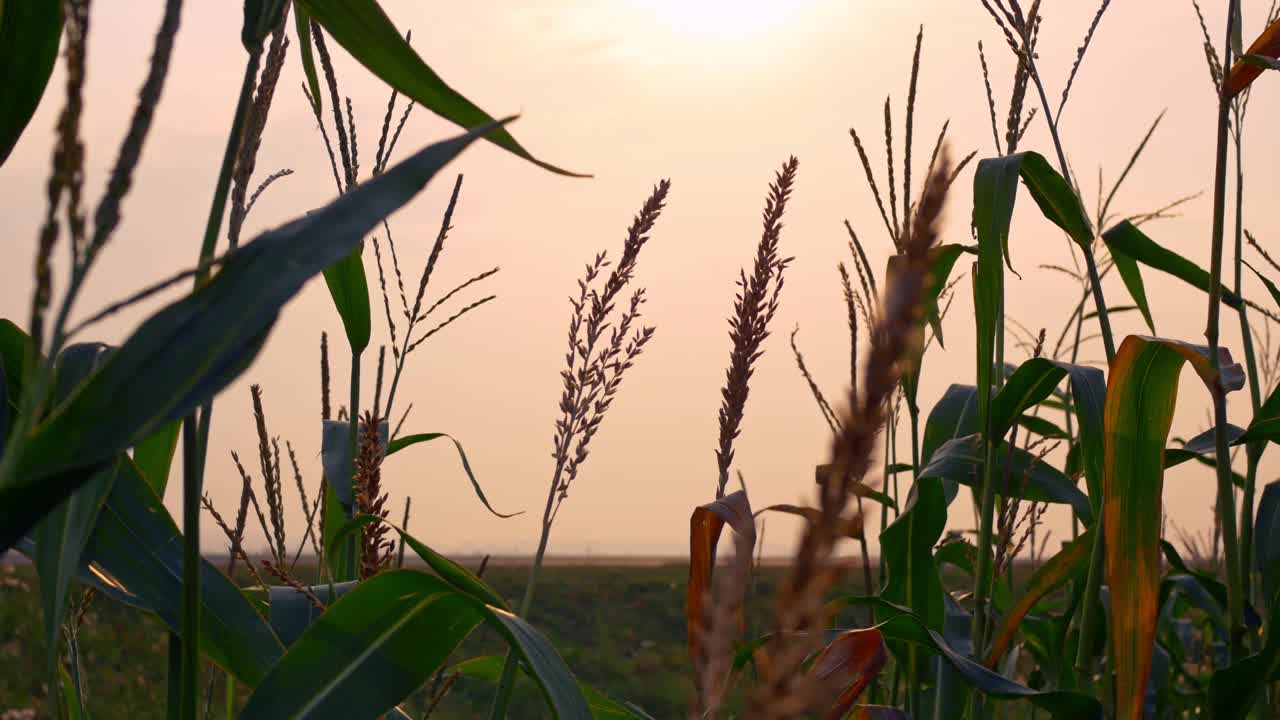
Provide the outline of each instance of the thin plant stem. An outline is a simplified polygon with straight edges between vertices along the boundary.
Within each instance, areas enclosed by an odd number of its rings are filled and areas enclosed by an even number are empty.
[[[908,689],[908,710],[911,717],[921,717],[921,686],[918,676],[918,667],[919,663],[918,650],[914,643],[908,643],[907,671]],[[918,481],[920,472],[919,409],[914,396],[914,383],[912,393],[906,398],[910,425],[913,478]],[[915,572],[907,572],[907,597],[914,600],[914,590],[912,586]],[[908,537],[914,538],[914,521],[918,513],[913,512],[908,517]]]
[[[183,596],[180,697],[180,717],[184,720],[195,720],[198,714],[199,701],[198,686],[201,656],[198,642],[200,627],[200,553],[199,532],[203,469],[200,454],[199,431],[191,415],[184,421],[182,430],[184,471],[183,516],[184,553],[182,590]]]
[[[1100,609],[1099,589],[1103,572],[1105,534],[1101,530],[1102,517],[1100,513],[1094,521],[1100,531],[1095,533],[1094,543],[1086,583],[1086,596],[1081,608],[1081,642],[1078,650],[1076,662],[1078,668],[1087,664],[1089,655],[1087,638],[1092,637],[1091,631]],[[1100,276],[1092,247],[1088,245],[1080,245],[1088,273],[1090,286],[1108,365],[1113,361],[1115,354],[1115,344]],[[1074,187],[1058,127],[1033,58],[1028,58],[1028,71],[1040,97],[1043,112],[1057,156],[1061,173],[1068,185]]]
[[[884,483],[887,491],[890,480],[890,454],[889,449],[892,441],[891,430],[884,434],[883,471]],[[888,514],[889,510],[887,504],[881,503],[880,512],[880,530],[883,534],[884,529],[888,526],[889,518]],[[882,585],[885,575],[885,560],[883,550],[881,547],[878,551],[878,576]],[[873,594],[873,589],[868,587],[867,594]],[[878,591],[878,587],[874,590]]]
[[[351,363],[350,394],[350,410],[348,416],[351,420],[350,443],[351,450],[349,463],[345,473],[348,480],[354,477],[355,467],[354,463],[358,452],[359,440],[360,375],[361,359],[361,352],[353,349]],[[345,553],[346,557],[346,569],[350,577],[344,577],[339,580],[346,580],[355,579],[357,572],[357,547],[354,535],[346,541]],[[349,521],[352,517],[352,508],[344,508],[344,518]]]
[[[203,475],[212,408],[212,400],[204,404],[198,420],[194,412],[184,419],[182,431],[184,467],[183,490],[184,521],[183,608],[182,675],[180,683],[180,717],[184,720],[195,720],[198,713],[198,699],[197,690],[200,666],[199,632],[200,596],[200,499],[202,495]],[[251,102],[260,56],[260,49],[250,53],[217,181],[198,261],[195,283],[197,290],[206,280],[220,230],[241,135]]]
[[[1217,481],[1217,509],[1222,527],[1224,560],[1226,566],[1229,622],[1228,664],[1241,656],[1240,642],[1243,635],[1243,601],[1239,544],[1236,525],[1234,488],[1230,464],[1227,434],[1227,407],[1226,392],[1218,376],[1211,390],[1214,408]],[[1226,72],[1218,96],[1218,119],[1216,131],[1216,149],[1209,299],[1208,315],[1205,334],[1209,344],[1210,359],[1216,370],[1220,370],[1219,343],[1220,306],[1222,294],[1222,269],[1225,217],[1225,202],[1230,104],[1226,91]],[[1232,53],[1230,39],[1232,34],[1237,0],[1230,0],[1228,7],[1227,33],[1223,51],[1223,68],[1230,67]]]
[[[1246,599],[1250,595],[1253,561],[1254,509],[1257,473],[1263,445],[1251,442],[1246,448],[1247,467],[1241,508],[1240,543],[1242,579],[1242,592]],[[1242,297],[1243,233],[1243,189],[1244,183],[1242,146],[1243,110],[1236,104],[1234,143],[1236,179],[1234,288],[1236,295]],[[1245,304],[1241,303],[1238,311],[1252,410],[1255,417],[1261,406],[1261,393],[1259,372]]]
[[[543,517],[540,538],[533,562],[530,568],[519,610],[520,617],[527,619],[533,600],[535,588],[544,559],[553,522],[554,508],[564,464],[558,462],[549,491]],[[506,716],[517,670],[517,662],[509,650],[490,714],[490,720],[500,720]]]
[[[208,278],[208,265],[214,256],[215,248],[227,202],[231,179],[243,129],[251,104],[261,53],[261,48],[250,53],[244,74],[231,129],[228,136],[199,255],[199,268],[196,275],[196,287],[201,286]]]

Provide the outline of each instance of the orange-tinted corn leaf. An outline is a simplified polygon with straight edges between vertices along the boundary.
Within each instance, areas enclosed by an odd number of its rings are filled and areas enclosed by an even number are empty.
[[[1227,98],[1232,98],[1245,90],[1255,80],[1262,74],[1265,68],[1241,58],[1232,65],[1227,78],[1225,90]],[[1248,49],[1246,55],[1261,56],[1274,59],[1280,57],[1280,19],[1267,27]]]
[[[705,605],[710,592],[715,549],[725,524],[748,541],[750,546],[754,547],[756,533],[753,514],[746,493],[740,490],[707,504],[695,508],[690,518],[690,567],[686,606],[687,634],[690,657],[696,663],[705,623]],[[751,562],[749,556],[735,558],[740,562]]]
[[[1012,642],[1022,621],[1041,599],[1065,582],[1082,565],[1089,555],[1094,529],[1091,527],[1068,544],[1035,573],[1027,587],[1026,591],[1006,614],[984,662],[988,668],[995,669]]]
[[[839,720],[847,715],[858,698],[880,673],[886,662],[888,655],[882,634],[876,627],[844,632],[838,635],[825,647],[814,661],[811,672],[823,687],[840,688],[840,694],[825,716],[829,720]]]
[[[1220,375],[1206,348],[1168,340],[1131,336],[1124,341],[1110,366],[1104,416],[1105,456],[1103,503],[1107,575],[1111,596],[1116,708],[1117,720],[1137,720],[1143,716],[1145,691],[1150,673],[1157,620],[1160,571],[1161,502],[1164,452],[1174,412],[1179,378],[1184,364],[1189,362],[1208,387],[1220,384],[1224,391],[1242,388],[1245,375],[1226,350],[1219,350]]]

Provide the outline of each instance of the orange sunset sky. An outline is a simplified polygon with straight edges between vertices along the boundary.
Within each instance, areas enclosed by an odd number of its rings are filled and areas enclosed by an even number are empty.
[[[386,0],[383,6],[429,64],[452,85],[494,115],[522,113],[510,130],[535,156],[595,178],[556,177],[489,145],[473,147],[391,222],[401,259],[415,280],[434,238],[455,172],[466,174],[454,229],[432,283],[437,292],[495,264],[502,270],[487,286],[500,297],[433,339],[411,357],[398,404],[414,402],[405,432],[449,432],[462,442],[495,508],[526,513],[505,521],[489,515],[474,497],[451,445],[420,445],[388,459],[383,472],[397,519],[406,495],[414,496],[411,531],[446,553],[531,554],[552,467],[550,452],[570,294],[585,262],[601,249],[619,253],[625,228],[656,180],[672,179],[668,205],[640,259],[636,282],[648,288],[647,318],[658,334],[625,380],[552,535],[551,554],[680,554],[687,551],[688,513],[715,494],[716,415],[730,344],[726,329],[738,270],[753,259],[767,183],[789,154],[798,156],[801,168],[780,244],[793,257],[773,331],[756,372],[736,459],[756,506],[813,499],[813,467],[827,453],[828,430],[792,360],[786,337],[797,324],[809,366],[830,397],[839,397],[847,380],[848,343],[836,263],[847,258],[844,218],[859,230],[878,269],[891,251],[847,131],[856,125],[883,173],[882,103],[891,95],[899,124],[917,26],[925,32],[916,120],[916,178],[942,122],[950,118],[953,155],[994,153],[976,47],[984,41],[1000,110],[1008,99],[1013,60],[978,0],[545,0],[448,3]],[[1212,190],[1214,101],[1191,0],[1116,0],[1103,20],[1062,119],[1062,138],[1090,208],[1097,193],[1099,165],[1109,185],[1158,112],[1168,113],[1115,205],[1124,215],[1149,210],[1185,194]],[[166,88],[120,227],[78,304],[81,318],[136,288],[194,263],[243,68],[239,3],[187,3]],[[261,357],[217,402],[206,487],[224,514],[235,507],[240,487],[228,450],[253,459],[256,443],[247,386],[262,383],[270,429],[296,446],[309,489],[319,483],[318,335],[330,332],[335,380],[348,372],[341,325],[318,278],[286,308]],[[96,202],[141,84],[163,3],[134,0],[94,5],[85,114],[86,192]],[[0,249],[0,315],[27,325],[36,240],[63,77],[59,67],[36,117],[0,173],[0,213],[6,238]],[[246,225],[246,238],[332,200],[334,189],[324,148],[301,91],[302,72],[292,46],[258,160],[258,177],[284,167],[296,171],[266,192]],[[1008,316],[1055,338],[1079,295],[1073,280],[1036,266],[1072,263],[1068,241],[1025,201],[1014,221]],[[1265,76],[1256,84],[1246,140],[1245,224],[1266,244],[1280,237],[1269,170],[1280,149],[1271,121],[1280,109],[1280,78]],[[969,278],[964,279],[946,324],[947,348],[927,355],[920,400],[926,413],[949,383],[974,381]],[[1045,1],[1039,61],[1054,104],[1097,5],[1073,0]],[[1204,295],[1147,270],[1148,289],[1159,334],[1199,342],[1204,329]],[[371,159],[389,90],[337,49],[339,83],[354,104],[362,154]],[[1172,521],[1195,532],[1209,529],[1213,471],[1185,465],[1167,475],[1165,501]],[[1204,195],[1148,231],[1167,246],[1208,267],[1210,199]],[[1208,425],[1208,394],[1188,373],[1172,434],[1190,437]],[[395,159],[458,130],[419,108],[409,119]],[[949,197],[943,242],[968,242],[971,167]],[[158,303],[152,302],[103,323],[84,338],[118,342]],[[766,554],[786,552],[798,526],[782,517],[768,519]],[[375,344],[387,339],[371,249],[364,257],[374,291]],[[1022,146],[1053,156],[1045,124],[1037,117]],[[1267,2],[1245,1],[1246,38],[1258,33]],[[1117,336],[1148,332],[1136,312],[1115,317]],[[301,516],[288,481],[290,547],[301,537]],[[954,527],[973,525],[965,492],[951,508]],[[1224,315],[1224,345],[1239,350],[1235,313]],[[210,521],[203,528],[206,551],[223,550],[221,534]],[[1248,423],[1247,394],[1233,396],[1232,422]],[[1064,510],[1046,516],[1056,539],[1069,534]],[[1129,303],[1117,277],[1105,286],[1112,304]],[[1280,467],[1273,449],[1259,480],[1268,483]],[[1250,281],[1245,294],[1269,305],[1263,287]],[[1103,351],[1095,339],[1081,357],[1098,363]],[[376,347],[366,360],[365,388],[372,387]],[[166,500],[177,516],[180,483],[174,481]],[[1219,3],[1210,3],[1210,28],[1221,27]],[[1026,357],[1010,340],[1009,360]]]

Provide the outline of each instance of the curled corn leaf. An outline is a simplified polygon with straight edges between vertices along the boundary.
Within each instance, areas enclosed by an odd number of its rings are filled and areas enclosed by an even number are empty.
[[[707,504],[695,508],[690,518],[690,570],[687,594],[686,611],[688,639],[690,658],[696,661],[704,629],[705,605],[710,591],[715,549],[725,524],[729,525],[733,531],[745,537],[754,548],[756,534],[753,515],[745,492],[740,490]],[[751,562],[749,556],[736,558],[742,562]]]
[[[985,661],[987,668],[995,669],[1012,642],[1022,621],[1041,599],[1060,586],[1083,564],[1091,549],[1094,529],[1090,528],[1069,543],[1034,574],[1024,593],[1006,614],[994,639]]]
[[[1267,27],[1264,31],[1250,46],[1245,54],[1246,57],[1236,61],[1230,69],[1225,86],[1226,98],[1233,98],[1247,88],[1261,75],[1265,68],[1255,61],[1247,60],[1249,56],[1274,59],[1280,56],[1280,19]]]
[[[1240,366],[1232,363],[1229,352],[1220,349],[1216,365],[1206,348],[1170,340],[1131,336],[1123,342],[1110,366],[1104,416],[1105,455],[1103,503],[1107,577],[1110,588],[1115,665],[1116,719],[1135,720],[1143,716],[1145,690],[1150,673],[1159,607],[1161,512],[1164,454],[1175,406],[1179,377],[1184,364],[1189,363],[1207,386],[1229,391],[1243,387],[1244,375]]]
[[[842,691],[825,716],[829,720],[838,720],[845,717],[858,699],[879,674],[887,661],[888,653],[881,632],[876,627],[842,632],[829,642],[814,661],[811,672],[825,687],[839,687]]]

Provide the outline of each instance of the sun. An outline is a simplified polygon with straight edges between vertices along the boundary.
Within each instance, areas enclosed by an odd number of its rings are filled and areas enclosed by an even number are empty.
[[[795,10],[795,4],[776,0],[638,0],[638,6],[649,13],[653,22],[663,26],[673,34],[687,35],[690,39],[715,40],[742,40],[767,31],[785,20],[790,12]]]

